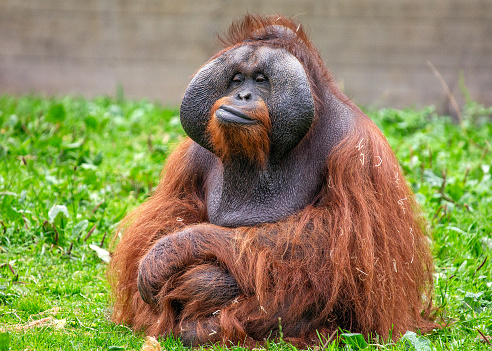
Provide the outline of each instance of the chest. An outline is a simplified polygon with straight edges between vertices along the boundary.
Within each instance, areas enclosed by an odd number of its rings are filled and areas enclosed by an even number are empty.
[[[262,170],[242,168],[225,168],[219,167],[209,174],[206,185],[206,202],[209,220],[213,224],[226,227],[253,226],[258,224],[278,221],[301,210],[308,205],[313,202],[322,185],[323,180],[321,167],[310,164],[287,166],[283,165]]]

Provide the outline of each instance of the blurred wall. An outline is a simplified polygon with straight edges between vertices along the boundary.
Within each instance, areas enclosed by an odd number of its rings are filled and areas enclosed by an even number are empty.
[[[50,95],[79,94],[89,97],[102,94],[115,95],[118,85],[122,85],[126,97],[159,100],[166,104],[178,104],[191,76],[218,48],[216,35],[226,29],[229,23],[247,13],[271,14],[276,13],[296,17],[307,29],[329,67],[345,91],[355,101],[364,105],[402,107],[435,104],[439,110],[447,109],[446,94],[426,62],[431,62],[442,75],[459,101],[463,101],[459,86],[460,76],[473,99],[492,106],[492,1],[488,0],[279,0],[268,1],[210,0],[0,0],[0,93],[22,94],[32,92]]]

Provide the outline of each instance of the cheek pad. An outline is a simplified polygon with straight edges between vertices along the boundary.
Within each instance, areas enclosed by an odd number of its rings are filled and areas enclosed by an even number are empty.
[[[269,60],[270,64],[265,71],[269,76],[272,88],[271,93],[271,97],[268,102],[269,109],[271,114],[272,122],[271,138],[276,150],[282,154],[288,151],[297,145],[308,131],[314,117],[314,102],[307,76],[301,63],[294,56],[284,51],[282,51]]]
[[[205,132],[209,118],[209,114],[212,107],[215,102],[226,94],[231,77],[237,69],[238,64],[250,50],[245,50],[241,47],[227,52],[204,65],[194,76],[185,92],[180,109],[180,113],[181,123],[188,136],[203,147],[210,149],[210,144]]]
[[[181,124],[186,133],[197,143],[207,148],[209,143],[205,135],[205,131],[209,117],[209,112],[215,101],[222,97],[227,88],[227,69],[219,69],[219,67],[225,67],[224,58],[221,56],[202,67],[193,78],[188,87],[185,93],[181,104],[180,111]]]

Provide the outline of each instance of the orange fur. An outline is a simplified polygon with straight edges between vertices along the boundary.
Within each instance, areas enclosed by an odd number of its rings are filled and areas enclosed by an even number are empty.
[[[393,153],[385,138],[373,123],[337,89],[315,50],[300,27],[294,22],[285,18],[248,16],[242,25],[233,25],[227,43],[233,46],[249,40],[254,44],[255,36],[268,30],[269,25],[282,24],[298,34],[281,45],[299,58],[309,75],[315,96],[322,96],[323,89],[327,89],[346,104],[357,117],[354,127],[327,157],[324,183],[315,203],[279,222],[232,229],[218,227],[208,223],[204,192],[207,169],[198,168],[192,159],[195,145],[189,138],[170,156],[157,190],[147,201],[126,217],[119,229],[122,235],[110,264],[109,275],[115,300],[113,320],[119,323],[127,323],[137,330],[145,330],[148,335],[180,334],[191,327],[202,341],[244,343],[251,346],[265,338],[278,336],[280,316],[284,338],[300,345],[314,344],[319,341],[317,332],[327,335],[338,328],[395,339],[408,330],[432,328],[436,325],[421,315],[426,306],[431,306],[432,275],[433,267],[424,220]],[[183,230],[196,230],[202,243],[195,248],[218,265],[211,268],[201,259],[194,259],[191,246],[176,251],[179,258],[186,257],[187,266],[166,281],[159,296],[159,304],[153,307],[143,302],[137,290],[138,263],[158,239]],[[246,136],[230,135],[212,119],[208,129],[218,153],[223,157],[232,157],[241,152],[253,160],[264,164],[268,149],[266,145],[269,119],[261,108],[251,115],[259,120],[260,129],[248,130]],[[237,298],[216,308],[209,298],[196,293],[199,273],[209,268],[218,274],[223,271],[233,276],[242,294]],[[182,300],[185,307],[178,317],[173,310],[173,302]],[[316,113],[323,110],[320,99],[316,99]],[[220,106],[219,100],[212,109],[211,114]],[[230,237],[232,243],[223,240]]]

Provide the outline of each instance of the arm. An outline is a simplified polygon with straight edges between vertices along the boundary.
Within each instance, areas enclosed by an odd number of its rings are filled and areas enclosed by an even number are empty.
[[[195,299],[201,296],[202,300],[206,296],[213,299],[217,294],[227,296],[226,301],[228,301],[236,296],[239,290],[234,279],[228,272],[224,262],[231,262],[235,254],[232,243],[233,233],[231,229],[222,228],[210,225],[201,225],[188,228],[184,230],[159,239],[140,262],[138,274],[138,289],[143,300],[147,303],[155,307],[158,302],[156,297],[172,276],[186,272],[195,265],[201,266],[205,264],[209,268],[181,278],[181,285],[186,284],[190,280],[194,281],[195,286],[202,286],[197,288],[190,285],[187,289],[181,288],[183,296],[196,295]],[[208,263],[212,263],[217,269],[212,268]],[[194,294],[190,290],[195,290]]]

